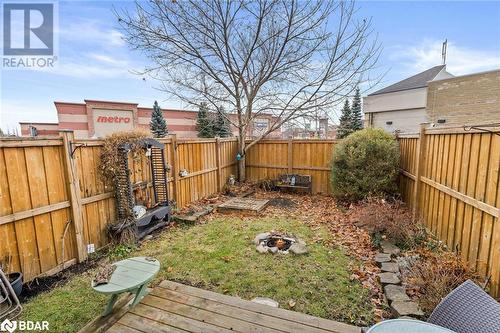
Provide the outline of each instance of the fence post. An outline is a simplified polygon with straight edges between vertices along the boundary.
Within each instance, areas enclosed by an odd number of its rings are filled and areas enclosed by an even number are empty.
[[[291,137],[288,141],[288,164],[287,162],[288,170],[288,174],[292,174],[293,170],[293,155],[292,157],[293,151],[293,140]]]
[[[220,151],[221,147],[221,143],[220,138],[217,137],[216,140],[216,157],[217,177],[217,191],[220,192],[221,190],[221,182],[222,176],[221,171],[222,173],[221,166],[221,153]]]
[[[174,194],[175,201],[177,205],[177,208],[181,208],[179,206],[179,168],[177,146],[177,135],[175,134],[171,134],[171,139],[172,167],[172,172],[174,180],[173,184]]]
[[[427,123],[421,123],[420,126],[419,138],[417,144],[417,158],[414,189],[413,196],[413,214],[414,218],[418,218],[420,215],[419,209],[420,209],[421,183],[421,179],[420,179],[426,164],[426,152],[427,146],[426,133]]]
[[[73,131],[64,130],[66,131],[60,131],[60,135],[63,139],[63,151],[65,160],[66,174],[69,190],[72,215],[75,231],[75,236],[76,240],[78,261],[81,262],[87,258],[87,250],[85,245],[82,214],[83,208],[78,175],[76,165],[72,153],[73,151],[74,135]]]

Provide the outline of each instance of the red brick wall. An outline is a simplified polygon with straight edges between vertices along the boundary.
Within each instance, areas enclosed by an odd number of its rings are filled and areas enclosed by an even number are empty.
[[[93,117],[95,109],[110,110],[115,112],[120,110],[127,111],[129,115],[131,110],[133,115],[133,127],[148,129],[152,112],[152,108],[139,107],[136,103],[117,102],[107,101],[85,100],[85,103],[54,102],[57,112],[59,122],[57,128],[51,127],[50,132],[46,132],[45,126],[41,123],[33,124],[38,129],[43,131],[54,135],[58,135],[57,130],[67,129],[74,130],[76,138],[90,138],[95,136],[94,121]],[[197,112],[193,111],[174,109],[162,109],[166,120],[169,133],[178,135],[178,137],[197,137],[196,124]],[[267,119],[271,126],[277,119],[270,115],[263,114],[256,117],[262,119]],[[281,130],[279,129],[270,134],[269,137],[274,138],[281,138]],[[253,122],[249,127],[249,132],[255,136]],[[237,123],[237,116],[234,114],[230,114],[232,122]],[[29,131],[26,125],[22,131],[23,135],[29,135]],[[237,135],[237,129],[232,126],[233,134]]]

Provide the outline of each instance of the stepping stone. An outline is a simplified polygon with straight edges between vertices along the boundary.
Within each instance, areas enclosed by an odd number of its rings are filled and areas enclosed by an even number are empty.
[[[279,307],[279,303],[272,299],[263,297],[257,297],[251,300],[253,302],[278,308]]]
[[[410,301],[410,298],[407,296],[406,291],[404,287],[390,284],[384,287],[384,293],[388,300],[393,301]]]
[[[182,223],[193,223],[197,222],[200,218],[211,213],[213,211],[213,207],[209,206],[205,206],[202,210],[195,212],[191,214],[177,215],[173,215],[172,218],[176,221]]]
[[[381,245],[383,253],[392,255],[396,256],[400,254],[401,250],[398,247],[391,243],[385,240],[381,242]]]
[[[413,302],[395,301],[390,304],[391,309],[395,316],[399,317],[402,316],[422,317],[424,314],[419,308],[417,303]]]
[[[398,273],[399,271],[399,266],[397,263],[389,262],[385,262],[381,264],[381,269],[383,272],[387,272]]]
[[[389,272],[379,273],[380,283],[384,285],[389,284],[399,284],[400,282],[400,280],[398,276],[394,273]]]
[[[378,263],[390,262],[391,260],[391,256],[390,254],[382,253],[377,253],[374,258],[374,260]]]

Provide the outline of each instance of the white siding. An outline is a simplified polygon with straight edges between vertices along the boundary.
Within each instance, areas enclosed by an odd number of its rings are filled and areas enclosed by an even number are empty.
[[[427,90],[426,86],[424,88],[420,88],[390,93],[368,96],[363,99],[363,109],[365,113],[380,112],[392,110],[405,110],[419,108],[426,108]]]
[[[372,114],[373,120],[372,126],[375,128],[381,128],[391,133],[398,130],[402,133],[415,133],[419,132],[419,125],[427,120],[425,108],[421,108],[419,109],[404,110],[381,112],[377,112]],[[387,124],[387,122],[391,122],[392,120],[392,124]]]

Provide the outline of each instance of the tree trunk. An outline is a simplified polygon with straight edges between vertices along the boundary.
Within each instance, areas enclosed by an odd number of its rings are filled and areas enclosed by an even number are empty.
[[[238,143],[238,153],[240,154],[241,158],[238,162],[238,177],[239,182],[244,182],[246,181],[246,177],[245,152],[245,145],[246,147],[245,139],[245,135],[243,131],[242,130],[243,133],[240,132]]]
[[[246,180],[246,171],[245,160],[245,156],[243,155],[241,159],[238,163],[239,181],[240,182],[245,182]]]

